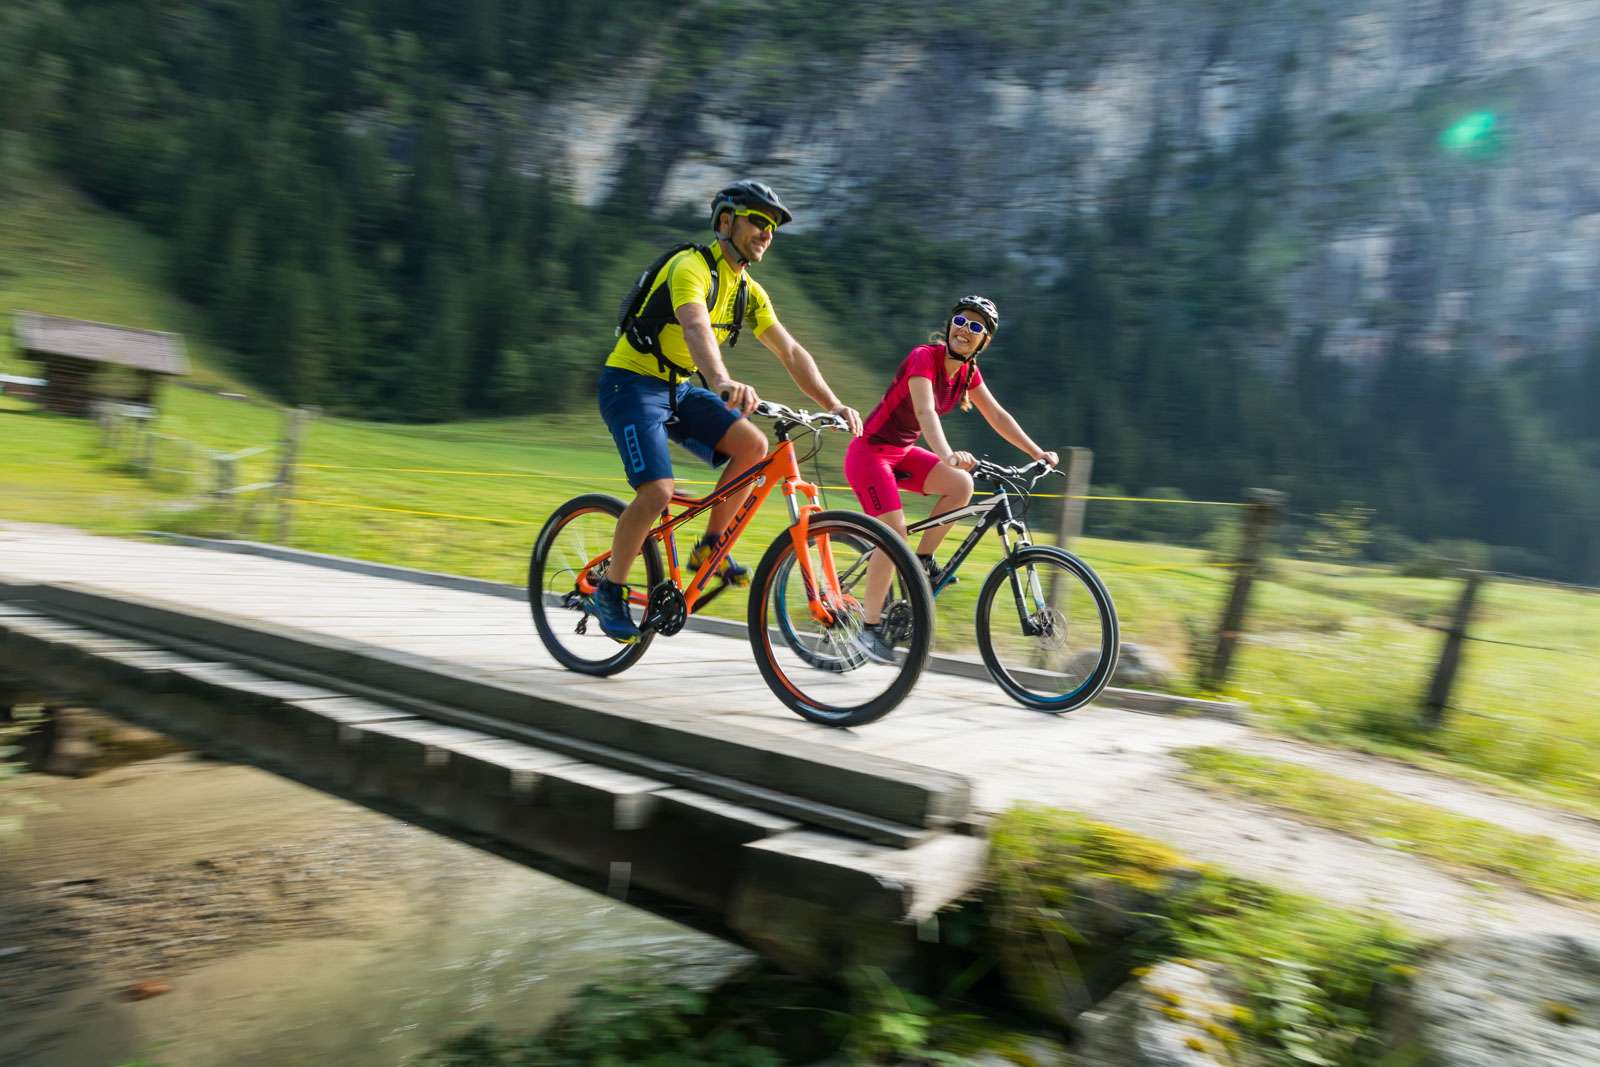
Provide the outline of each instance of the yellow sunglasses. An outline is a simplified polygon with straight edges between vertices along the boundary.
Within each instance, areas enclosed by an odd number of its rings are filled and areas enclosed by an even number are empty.
[[[772,233],[777,229],[778,223],[759,211],[747,208],[739,208],[733,213],[737,216],[746,218],[764,232]]]

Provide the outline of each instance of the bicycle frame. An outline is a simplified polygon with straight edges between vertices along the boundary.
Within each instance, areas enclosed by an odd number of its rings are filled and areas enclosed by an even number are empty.
[[[953,510],[908,526],[908,536],[976,515],[983,516],[950,557],[932,585],[932,593],[936,597],[989,530],[997,529],[1007,559],[1013,558],[1018,550],[1032,545],[1025,520],[1013,514],[1010,495],[1004,483],[996,481],[996,492],[990,499]],[[1038,628],[1030,620],[1025,593],[1017,570],[1013,568],[1010,576],[1012,589],[1023,633],[1032,636]],[[1025,592],[1031,593],[1036,603],[1045,603],[1045,593],[1038,585],[1038,576],[1030,571],[1029,580],[1033,587]]]
[[[779,444],[767,456],[720,489],[698,499],[675,491],[661,521],[646,534],[665,546],[670,581],[684,592],[685,610],[690,614],[711,601],[724,587],[720,585],[707,592],[706,586],[749,522],[774,488],[781,485],[790,512],[790,529],[811,613],[819,622],[830,623],[833,617],[819,593],[815,570],[806,547],[810,517],[821,510],[816,486],[802,479],[792,442],[787,438],[786,427],[778,425]],[[674,532],[681,525],[748,486],[753,489],[736,514],[723,541],[698,568],[686,589],[683,584]],[[837,603],[845,597],[838,584],[830,543],[825,539],[818,544],[823,573],[827,578],[827,593]],[[591,572],[611,556],[608,550],[587,563],[576,583],[580,592],[592,594],[595,582]],[[630,603],[648,607],[649,590],[630,592]],[[686,509],[673,516],[674,507]]]
[[[989,530],[997,528],[1007,556],[1013,555],[1016,550],[1031,545],[1026,522],[1012,514],[1009,495],[1003,487],[998,489],[991,499],[959,508],[908,526],[908,535],[916,534],[975,515],[983,516],[949,558],[932,589],[935,596],[946,586],[960,566]],[[1013,542],[1011,536],[1016,534],[1017,540]]]

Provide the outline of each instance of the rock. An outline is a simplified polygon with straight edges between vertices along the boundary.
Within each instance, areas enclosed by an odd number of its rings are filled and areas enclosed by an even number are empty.
[[[1000,880],[991,908],[993,944],[1001,975],[1012,993],[1030,1012],[1056,1025],[1070,1026],[1080,1013],[1090,1009],[1122,986],[1139,961],[1139,948],[1160,937],[1171,902],[1184,896],[1204,875],[1204,870],[1158,843],[1105,826],[1094,825],[1085,836],[1044,837],[1020,847],[1019,858],[1030,848],[1050,848],[1058,852],[1032,869],[1021,867]]]
[[[1080,1063],[1065,1045],[1042,1036],[1019,1033],[1004,1033],[983,1043],[979,1047],[955,1053],[956,1061],[966,1067],[1073,1067]]]
[[[172,988],[170,983],[161,979],[146,979],[135,983],[124,992],[123,998],[128,1001],[140,1001],[162,995],[171,992]]]
[[[1394,1046],[1426,1054],[1429,1067],[1575,1067],[1600,1063],[1600,941],[1561,933],[1521,934],[1478,934],[1446,942],[1425,957],[1410,977],[1384,989],[1379,1021]]]
[[[47,774],[68,777],[84,777],[118,766],[186,750],[186,746],[171,738],[100,712],[73,706],[58,706],[38,721],[24,737],[24,761]]]
[[[1236,1056],[1237,1035],[1231,1027],[1238,1008],[1217,987],[1212,975],[1221,976],[1219,967],[1178,960],[1167,961],[1132,979],[1101,1004],[1080,1016],[1076,1024],[1079,1036],[1073,1046],[1074,1062],[1085,1067],[1235,1067],[1240,1062]]]
[[[1111,684],[1118,687],[1146,689],[1166,689],[1177,671],[1169,658],[1151,647],[1133,643],[1123,643],[1121,647],[1117,666],[1113,674]],[[1098,652],[1086,651],[1075,655],[1068,672],[1086,672],[1091,669],[1098,658]]]

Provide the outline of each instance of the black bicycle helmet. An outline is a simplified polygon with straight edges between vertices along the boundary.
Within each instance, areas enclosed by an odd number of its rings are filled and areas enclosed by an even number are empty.
[[[964,310],[974,311],[984,319],[991,334],[997,332],[999,323],[999,315],[996,305],[990,300],[982,296],[973,294],[965,296],[960,299],[952,310],[952,316]]]
[[[768,213],[780,226],[792,221],[793,216],[767,184],[755,180],[743,179],[732,183],[718,192],[712,201],[711,210],[711,223],[714,230],[721,212],[730,207],[747,207]]]

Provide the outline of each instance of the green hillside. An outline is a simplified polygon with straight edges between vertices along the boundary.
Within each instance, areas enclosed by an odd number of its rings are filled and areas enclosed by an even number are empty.
[[[228,371],[222,354],[205,339],[203,314],[174,296],[170,287],[166,245],[132,220],[94,204],[73,186],[55,177],[34,174],[0,200],[0,358],[0,366],[10,373],[34,375],[39,368],[20,360],[15,350],[10,313],[22,310],[183,334],[193,368],[192,383],[224,390],[250,392],[249,387]]]

